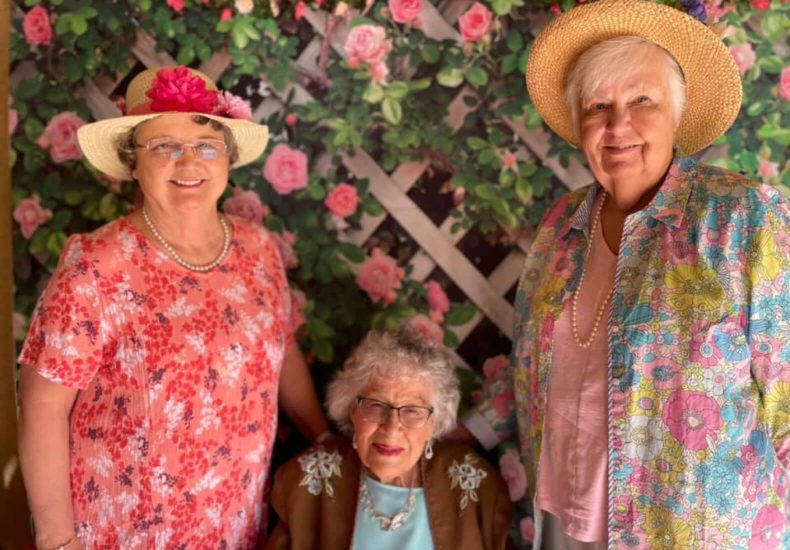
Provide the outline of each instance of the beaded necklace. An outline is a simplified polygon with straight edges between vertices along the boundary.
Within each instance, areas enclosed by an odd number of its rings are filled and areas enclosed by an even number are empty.
[[[382,530],[387,531],[394,531],[401,528],[406,522],[414,510],[416,499],[413,491],[416,480],[417,467],[413,472],[405,505],[391,517],[377,511],[368,491],[366,479],[364,472],[360,475],[359,497],[365,511],[372,519],[378,522]]]
[[[573,295],[572,303],[571,318],[572,333],[574,340],[581,348],[588,349],[592,344],[606,309],[608,303],[613,294],[614,288],[610,289],[606,297],[596,313],[590,335],[587,340],[582,340],[579,335],[577,319],[577,309],[578,297],[581,290],[585,275],[586,267],[591,251],[597,228],[600,221],[604,204],[608,195],[604,192],[592,224],[589,241],[578,286]]]
[[[181,266],[192,271],[201,272],[207,272],[213,270],[222,262],[229,252],[231,241],[231,232],[224,218],[220,215],[219,219],[224,235],[223,247],[219,255],[212,262],[205,264],[196,264],[190,263],[183,259],[165,239],[158,230],[151,219],[144,205],[141,212],[147,226],[156,239],[172,259]]]

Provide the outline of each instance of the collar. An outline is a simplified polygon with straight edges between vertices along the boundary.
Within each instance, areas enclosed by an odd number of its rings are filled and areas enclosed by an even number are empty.
[[[631,215],[641,217],[650,217],[673,228],[679,227],[683,222],[685,215],[685,209],[691,194],[693,181],[697,178],[697,162],[694,158],[675,155],[658,191],[646,207]],[[592,208],[598,195],[602,190],[601,185],[596,181],[589,189],[584,199],[558,233],[558,239],[565,238],[571,229],[585,231],[589,227]]]

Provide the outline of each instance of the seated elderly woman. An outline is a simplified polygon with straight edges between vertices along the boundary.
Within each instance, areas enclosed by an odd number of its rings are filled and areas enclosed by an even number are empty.
[[[559,199],[541,223],[525,263],[517,297],[513,365],[463,424],[486,446],[516,436],[529,484],[519,515],[523,525],[534,507],[536,548],[639,548],[790,548],[790,231],[790,205],[778,190],[685,156],[704,149],[728,129],[740,108],[741,86],[738,70],[720,38],[697,20],[669,6],[638,0],[604,0],[581,5],[555,19],[537,37],[527,65],[529,96],[548,125],[584,153],[596,182]],[[500,406],[507,395],[513,396],[511,409]]]
[[[371,332],[353,353],[328,389],[327,402],[330,416],[352,439],[351,445],[344,441],[312,448],[283,466],[276,474],[271,504],[281,520],[267,544],[268,549],[369,549],[428,550],[435,547],[450,549],[500,549],[506,546],[510,517],[510,503],[506,487],[496,470],[469,449],[457,443],[436,442],[454,427],[460,392],[451,362],[443,351],[406,332]]]

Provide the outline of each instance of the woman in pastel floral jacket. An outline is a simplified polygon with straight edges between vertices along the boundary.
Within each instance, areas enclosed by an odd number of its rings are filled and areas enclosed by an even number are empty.
[[[460,396],[452,365],[443,351],[409,333],[373,332],[359,345],[328,390],[327,401],[330,415],[344,431],[352,435],[352,444],[336,439],[314,447],[284,465],[276,474],[271,502],[280,520],[267,543],[266,549],[323,549],[474,550],[507,548],[511,508],[505,484],[494,469],[468,447],[455,442],[434,442],[454,426]]]
[[[537,38],[527,66],[530,97],[550,128],[584,152],[596,182],[559,200],[543,218],[525,264],[517,296],[513,361],[477,408],[463,420],[466,429],[487,447],[515,438],[527,482],[519,513],[522,530],[538,548],[768,549],[789,548],[790,386],[790,205],[778,190],[684,156],[705,148],[727,130],[740,109],[741,91],[738,69],[717,35],[698,21],[668,6],[637,0],[605,0],[580,6],[554,20]]]

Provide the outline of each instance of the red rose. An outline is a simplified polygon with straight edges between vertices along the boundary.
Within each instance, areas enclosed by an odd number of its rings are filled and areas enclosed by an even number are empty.
[[[23,21],[23,28],[26,42],[31,46],[38,45],[47,45],[51,42],[52,33],[50,17],[46,9],[42,5],[37,5],[28,12],[26,14]]]
[[[152,101],[150,107],[151,111],[158,112],[176,111],[183,112],[215,113],[218,101],[217,93],[206,89],[206,84],[203,79],[193,74],[184,66],[173,68],[164,68],[159,70],[150,90],[146,94]]]

